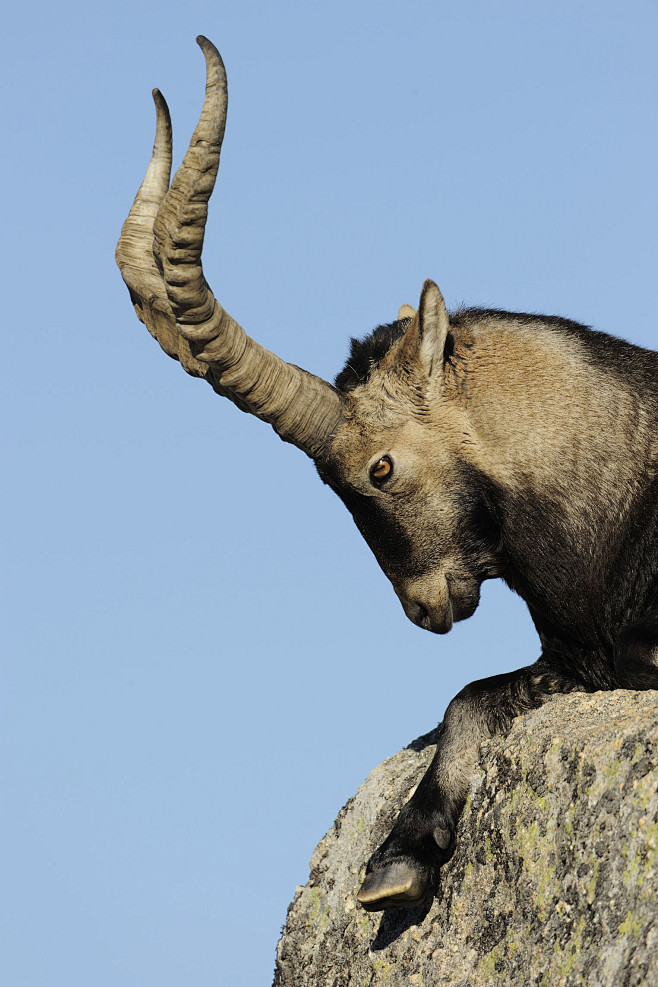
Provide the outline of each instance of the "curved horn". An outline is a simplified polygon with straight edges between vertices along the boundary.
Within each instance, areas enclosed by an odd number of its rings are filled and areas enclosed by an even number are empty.
[[[179,360],[188,373],[206,378],[218,393],[231,399],[236,405],[272,425],[281,438],[296,445],[313,458],[319,457],[343,418],[342,398],[328,382],[280,359],[248,337],[242,328],[221,306],[204,279],[201,258],[208,204],[216,178],[227,110],[226,75],[222,59],[213,44],[201,35],[197,40],[205,55],[207,71],[206,94],[202,111],[186,155],[169,189],[171,158],[171,127],[166,103],[158,90],[154,91],[157,118],[156,135],[151,162],[121,234],[115,255],[138,315],[168,354]]]

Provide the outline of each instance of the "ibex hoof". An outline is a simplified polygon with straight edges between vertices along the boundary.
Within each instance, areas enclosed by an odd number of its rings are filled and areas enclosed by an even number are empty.
[[[410,863],[402,861],[396,861],[384,866],[381,870],[375,870],[367,874],[357,896],[359,902],[367,911],[377,911],[391,908],[410,907],[420,904],[426,896],[428,888],[428,878],[424,871]]]

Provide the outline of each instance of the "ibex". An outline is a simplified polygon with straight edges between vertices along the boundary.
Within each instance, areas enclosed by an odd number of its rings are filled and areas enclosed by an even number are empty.
[[[278,358],[250,338],[214,297],[202,274],[201,255],[208,204],[217,173],[227,107],[226,71],[216,48],[201,36],[207,68],[206,99],[189,148],[170,187],[171,127],[165,99],[154,90],[157,124],[153,157],[122,232],[116,257],[138,315],[166,352],[242,409],[271,424],[281,438],[303,450],[349,510],[412,622],[439,635],[476,611],[482,581],[499,576],[526,601],[541,641],[541,655],[533,665],[470,684],[448,705],[434,759],[383,845],[371,856],[357,900],[369,911],[421,903],[435,890],[439,868],[453,851],[455,830],[482,739],[507,731],[514,717],[543,703],[551,694],[602,689],[658,687],[658,439],[658,355],[562,318],[474,309],[449,314],[437,284],[425,281],[417,311],[404,305],[396,321],[374,330],[363,342],[353,341],[350,358],[333,385]]]

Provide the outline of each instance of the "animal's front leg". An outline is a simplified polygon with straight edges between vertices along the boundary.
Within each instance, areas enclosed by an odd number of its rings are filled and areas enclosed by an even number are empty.
[[[447,709],[434,758],[413,796],[403,808],[389,836],[369,860],[365,879],[357,897],[365,909],[373,911],[394,907],[408,907],[419,903],[435,890],[440,865],[452,854],[457,820],[465,802],[481,742],[494,735],[507,733],[514,717],[539,706],[553,693],[573,691],[577,686],[562,676],[552,673],[544,658],[536,664],[514,672],[481,680],[467,686],[452,700]]]

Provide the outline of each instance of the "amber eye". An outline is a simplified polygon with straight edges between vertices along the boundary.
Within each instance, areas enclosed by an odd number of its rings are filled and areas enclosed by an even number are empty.
[[[371,482],[375,485],[381,485],[384,481],[390,477],[393,471],[393,464],[391,459],[388,455],[384,456],[373,465],[370,471],[370,476]]]

